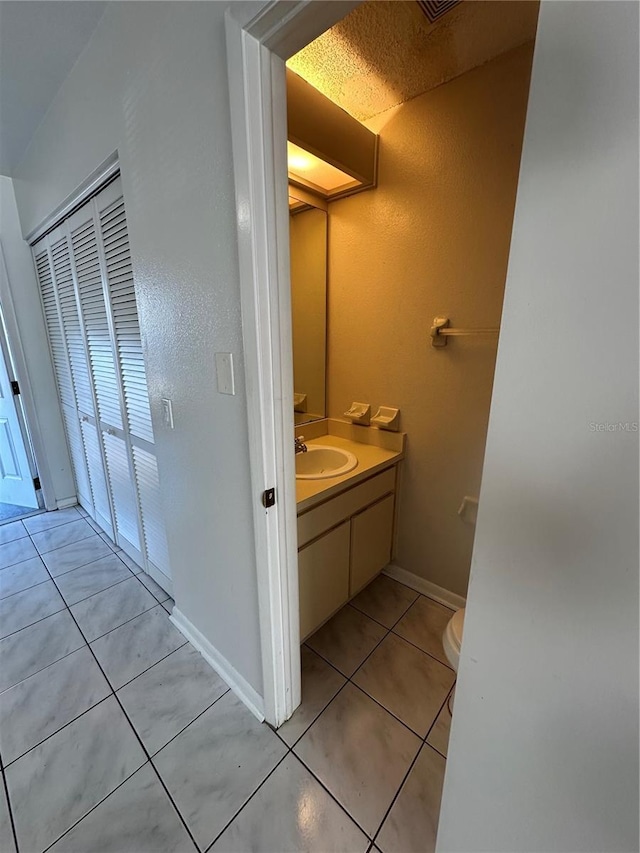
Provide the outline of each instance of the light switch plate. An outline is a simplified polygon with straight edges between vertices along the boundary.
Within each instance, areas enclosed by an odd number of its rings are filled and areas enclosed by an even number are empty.
[[[222,394],[235,395],[233,361],[233,357],[232,353],[219,352],[215,354],[218,392]]]
[[[170,429],[174,429],[174,424],[172,406],[172,400],[165,398],[161,399],[162,406],[162,410],[163,422],[164,426]]]

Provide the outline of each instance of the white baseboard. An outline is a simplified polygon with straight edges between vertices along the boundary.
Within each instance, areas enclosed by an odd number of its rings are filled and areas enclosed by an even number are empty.
[[[190,622],[178,608],[174,607],[169,619],[203,656],[208,663],[223,679],[238,697],[257,718],[261,722],[265,720],[263,699],[253,688],[235,669],[229,662]]]
[[[78,503],[76,496],[73,496],[68,498],[57,500],[56,503],[57,509],[59,510],[71,507],[77,505]]]
[[[388,576],[424,595],[448,607],[456,610],[465,607],[466,603],[466,599],[394,564],[389,564],[382,572]]]

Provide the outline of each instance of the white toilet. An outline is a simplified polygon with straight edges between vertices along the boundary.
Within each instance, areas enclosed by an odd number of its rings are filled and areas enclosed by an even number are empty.
[[[443,633],[442,642],[445,655],[451,666],[457,674],[461,646],[463,635],[465,608],[457,610],[447,624]],[[450,714],[453,710],[455,689],[450,696],[447,704]]]
[[[444,631],[442,641],[445,654],[452,668],[457,672],[460,652],[463,635],[465,608],[457,610],[448,623]]]

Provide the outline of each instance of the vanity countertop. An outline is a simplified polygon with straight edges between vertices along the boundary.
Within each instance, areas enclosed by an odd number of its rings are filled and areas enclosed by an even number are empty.
[[[297,513],[299,514],[327,499],[396,463],[404,457],[404,451],[385,449],[371,444],[358,442],[332,434],[326,434],[304,441],[309,445],[321,445],[340,448],[353,453],[359,461],[353,470],[340,476],[314,480],[296,480],[296,491]]]

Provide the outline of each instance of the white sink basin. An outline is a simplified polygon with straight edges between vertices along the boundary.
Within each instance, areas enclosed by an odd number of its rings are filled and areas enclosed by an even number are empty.
[[[345,450],[334,447],[319,445],[308,445],[307,452],[296,454],[296,479],[323,479],[342,475],[354,469],[358,461],[355,455]]]

